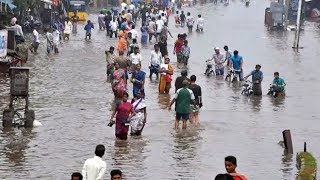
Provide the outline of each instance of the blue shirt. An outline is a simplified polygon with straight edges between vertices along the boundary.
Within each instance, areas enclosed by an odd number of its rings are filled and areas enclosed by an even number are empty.
[[[84,29],[87,31],[92,31],[90,30],[94,28],[93,24],[87,24]]]
[[[242,56],[238,55],[237,57],[233,56],[230,58],[233,64],[233,69],[238,70],[240,70],[240,63],[241,63],[243,59],[242,60]]]
[[[273,83],[273,84],[277,84],[275,85],[280,86],[280,91],[284,92],[283,91],[285,90],[284,85],[284,79],[279,77],[280,78],[274,78]]]
[[[260,71],[255,70],[251,72],[252,78],[252,82],[257,81],[257,80],[262,81],[263,79],[263,75],[262,71],[258,70]]]

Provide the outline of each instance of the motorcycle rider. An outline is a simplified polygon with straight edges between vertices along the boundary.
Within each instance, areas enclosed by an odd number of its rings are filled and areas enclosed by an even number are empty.
[[[263,79],[263,74],[261,70],[260,72],[261,67],[262,66],[258,64],[255,66],[255,70],[254,70],[244,78],[246,79],[250,76],[252,76],[252,80],[253,86],[252,85],[253,95],[257,96],[261,96],[262,94],[262,92],[261,83]]]
[[[286,84],[284,80],[284,79],[279,77],[279,72],[275,72],[274,74],[274,78],[273,83],[269,92],[268,91],[268,95],[274,94],[274,97],[276,97],[281,94],[284,95],[285,95],[285,88]]]

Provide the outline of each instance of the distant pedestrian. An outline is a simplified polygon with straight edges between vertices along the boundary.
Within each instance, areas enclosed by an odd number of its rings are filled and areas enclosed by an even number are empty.
[[[39,34],[36,28],[34,28],[33,33],[33,41],[29,49],[30,49],[31,52],[37,54],[37,52],[40,42],[39,38]]]
[[[114,33],[115,37],[116,39],[117,37],[118,32],[117,34],[118,26],[118,20],[117,22],[115,16],[112,21],[110,21],[109,25],[106,27],[110,27],[109,30],[110,38],[114,37],[113,36]],[[108,28],[107,29],[108,31]]]
[[[197,26],[196,29],[197,27],[196,31],[199,32],[203,32],[204,26],[204,20],[201,15],[200,13],[198,16],[197,22]]]
[[[177,77],[175,81],[175,92],[177,92],[177,90],[183,87],[183,82],[184,80],[188,80],[188,74],[187,70],[183,70],[182,72],[181,70],[181,76]]]
[[[142,57],[140,53],[140,51],[139,47],[134,47],[134,52],[130,54],[131,67],[131,71],[135,71],[136,65],[140,64],[141,66]]]
[[[84,164],[82,172],[83,178],[83,180],[94,180],[103,179],[104,173],[105,175],[106,167],[107,165],[105,161],[102,160],[102,156],[103,157],[105,153],[105,146],[100,144],[96,146],[95,152],[95,156],[92,158],[86,160]]]
[[[113,170],[110,172],[111,180],[122,180],[122,172],[120,170],[116,169],[114,170]]]
[[[58,44],[59,46],[60,37],[60,33],[57,28],[54,27],[53,30],[53,34],[52,32],[53,38],[53,48],[55,53],[59,53]]]
[[[77,27],[79,19],[78,15],[77,17],[77,12],[74,12],[73,16],[71,17],[72,25],[72,31],[73,33],[77,33]]]
[[[52,52],[51,51],[53,50],[54,45],[53,41],[53,37],[52,33],[49,32],[48,29],[45,28],[44,31],[46,37],[47,43],[47,52],[48,54]]]
[[[71,176],[71,180],[83,180],[83,177],[81,173],[77,172],[73,173]]]
[[[159,93],[162,94],[169,94],[171,87],[172,77],[174,70],[172,66],[170,64],[170,59],[169,57],[165,57],[165,61],[160,66],[160,68],[158,72],[161,73],[160,79],[159,82]]]
[[[155,18],[151,18],[153,19],[149,22],[148,28],[149,36],[149,41],[153,40],[152,39],[152,37],[153,37],[157,38],[156,33],[157,27],[155,22]]]
[[[185,25],[186,19],[186,15],[185,17],[184,11],[181,11],[180,18],[180,23],[181,27],[184,27]]]
[[[141,44],[147,44],[148,40],[148,28],[145,24],[140,28],[141,32]]]
[[[151,53],[150,62],[149,60],[149,65],[150,73],[149,78],[152,78],[152,75],[155,74],[156,74],[157,80],[159,76],[158,72],[160,68],[160,66],[162,62],[162,57],[161,53],[159,49],[159,47],[156,43],[154,46],[154,50]]]
[[[236,172],[237,165],[237,161],[236,157],[232,156],[228,156],[226,157],[225,158],[225,166],[227,173],[231,175],[232,177],[233,175],[234,180],[247,180],[247,177],[244,175],[240,174]]]
[[[192,17],[190,11],[189,13],[188,11],[186,20],[187,24],[188,30],[189,33],[193,31],[194,20],[193,15]]]
[[[174,49],[173,54],[176,54],[178,64],[179,62],[180,64],[183,59],[183,52],[184,40],[183,36],[184,37],[182,34],[178,34],[178,38],[175,43],[174,45]]]
[[[99,29],[101,30],[105,30],[106,28],[105,22],[104,22],[106,15],[102,12],[104,11],[100,11],[100,15],[99,13],[98,18]]]
[[[90,41],[91,38],[91,32],[93,28],[94,30],[94,27],[93,22],[92,24],[90,20],[88,20],[86,25],[85,26],[84,30],[86,31],[85,36],[86,41],[88,37]]]
[[[186,40],[184,40],[184,44],[182,52],[184,65],[186,66],[188,65],[188,61],[190,56],[191,50],[189,45],[188,47],[188,41]]]
[[[67,17],[65,22],[64,33],[64,40],[67,38],[69,40],[72,29],[72,23],[70,22],[68,17]]]

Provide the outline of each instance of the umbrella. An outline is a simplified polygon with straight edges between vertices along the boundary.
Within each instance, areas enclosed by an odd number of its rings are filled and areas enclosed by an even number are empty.
[[[103,8],[99,11],[105,14],[107,13],[108,9],[104,8]]]

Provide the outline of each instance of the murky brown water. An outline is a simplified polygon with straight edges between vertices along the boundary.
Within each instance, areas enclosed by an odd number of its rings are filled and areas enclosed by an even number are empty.
[[[124,142],[114,140],[114,128],[107,127],[107,121],[111,116],[112,90],[106,80],[104,49],[110,45],[115,45],[115,39],[110,40],[104,32],[94,31],[92,40],[88,42],[84,41],[84,32],[72,37],[70,41],[63,43],[60,54],[47,57],[44,44],[40,49],[41,54],[31,59],[29,63],[32,68],[31,79],[31,106],[36,112],[36,117],[43,125],[30,131],[19,129],[7,132],[0,130],[0,179],[69,179],[71,172],[80,171],[85,160],[93,156],[95,146],[101,142],[108,148],[104,158],[108,163],[108,171],[118,167],[124,172],[126,179],[213,179],[216,174],[225,172],[223,158],[228,155],[235,155],[239,162],[238,171],[247,175],[251,179],[267,180],[272,179],[292,180],[296,172],[294,158],[283,157],[283,148],[277,144],[282,138],[281,131],[290,128],[293,136],[295,151],[303,150],[303,141],[308,141],[310,151],[314,152],[316,157],[320,158],[319,152],[320,124],[317,119],[320,115],[317,109],[319,93],[318,58],[320,54],[318,50],[320,33],[316,22],[305,22],[305,30],[301,35],[301,44],[305,48],[298,53],[292,51],[294,32],[268,32],[264,26],[264,10],[270,1],[253,2],[249,8],[234,0],[228,7],[209,4],[203,7],[198,6],[190,10],[194,15],[201,13],[206,20],[205,34],[193,34],[188,37],[192,53],[188,73],[198,75],[198,82],[203,88],[204,106],[201,112],[201,127],[177,132],[173,130],[174,112],[168,112],[166,108],[170,97],[157,94],[157,82],[146,81],[146,89],[148,108],[148,122],[141,138],[131,138]],[[205,64],[204,60],[211,56],[214,46],[223,47],[226,43],[233,49],[238,49],[244,58],[245,74],[253,69],[255,64],[260,63],[265,76],[263,87],[265,95],[272,79],[274,71],[279,71],[287,82],[287,97],[283,100],[275,100],[267,96],[260,98],[248,98],[240,95],[240,88],[215,77],[208,78],[203,75]],[[2,112],[8,101],[8,80],[2,77],[0,81],[0,108]],[[152,44],[141,51],[144,58],[143,69],[147,72],[147,63]],[[186,29],[176,28],[172,24],[171,29],[175,37],[177,33],[186,31]],[[172,51],[173,39],[169,39],[169,52]],[[96,21],[96,14],[89,17]],[[176,67],[175,76],[180,73]]]

